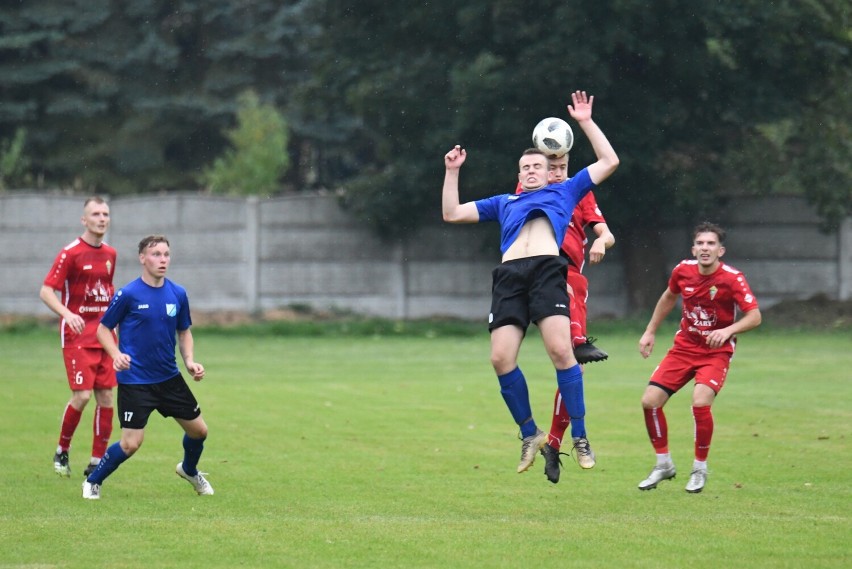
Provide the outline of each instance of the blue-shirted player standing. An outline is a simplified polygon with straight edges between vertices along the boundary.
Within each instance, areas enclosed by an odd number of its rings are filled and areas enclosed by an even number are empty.
[[[516,470],[520,473],[529,469],[548,436],[538,428],[533,419],[526,380],[517,363],[520,347],[530,321],[538,325],[547,352],[555,366],[558,386],[571,421],[572,437],[580,442],[575,447],[591,453],[586,435],[582,371],[576,360],[572,349],[568,297],[566,285],[567,261],[558,253],[575,206],[584,195],[611,175],[619,164],[618,157],[604,134],[591,118],[593,99],[581,91],[575,91],[568,109],[569,115],[577,122],[589,140],[598,160],[564,182],[547,186],[548,158],[536,149],[526,150],[519,160],[519,178],[523,191],[519,194],[506,194],[460,204],[458,188],[459,171],[466,158],[466,151],[457,145],[445,155],[445,175],[442,198],[443,219],[451,223],[500,222],[502,263],[493,271],[492,301],[488,327],[491,333],[491,362],[499,380],[502,396],[521,432],[522,442],[521,460]]]
[[[122,429],[120,441],[111,445],[98,466],[83,482],[82,494],[85,499],[99,499],[101,486],[105,479],[140,448],[149,416],[155,410],[165,417],[173,417],[186,433],[183,438],[184,458],[176,467],[176,473],[190,483],[199,495],[212,495],[214,491],[197,466],[208,431],[197,401],[182,376],[176,363],[175,350],[177,344],[186,368],[195,381],[200,381],[205,375],[204,367],[195,361],[189,302],[184,288],[165,278],[170,262],[170,247],[165,235],[150,235],[141,240],[138,248],[142,275],[118,291],[100,322],[97,332],[98,339],[112,359],[117,372],[119,421]],[[117,345],[111,331],[119,326],[119,339]]]

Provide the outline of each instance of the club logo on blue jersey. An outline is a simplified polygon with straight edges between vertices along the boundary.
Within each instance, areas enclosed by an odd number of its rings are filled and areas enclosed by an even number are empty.
[[[168,316],[171,317],[175,317],[177,312],[176,308],[176,304],[166,304],[166,311]]]

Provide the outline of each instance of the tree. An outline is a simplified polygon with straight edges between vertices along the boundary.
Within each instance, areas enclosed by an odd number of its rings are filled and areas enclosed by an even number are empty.
[[[31,177],[29,171],[29,159],[24,153],[24,149],[26,137],[26,129],[20,128],[15,131],[13,138],[0,140],[0,191],[16,186],[16,184],[26,184],[31,182]]]
[[[849,213],[849,176],[848,113],[823,120],[839,144],[823,156],[816,156],[821,130],[799,124],[803,109],[811,110],[815,119],[831,109],[817,101],[848,99],[848,7],[842,0],[698,3],[687,0],[665,0],[651,3],[631,0],[584,4],[542,1],[533,10],[517,2],[473,0],[462,5],[444,0],[392,6],[373,0],[352,3],[330,0],[313,2],[310,13],[325,31],[311,47],[313,74],[300,96],[301,107],[316,123],[333,124],[345,135],[338,161],[357,164],[345,184],[348,204],[387,236],[405,235],[410,228],[440,215],[441,155],[455,142],[469,150],[463,178],[463,200],[512,189],[516,158],[529,142],[530,129],[542,116],[563,115],[570,91],[579,88],[596,95],[595,116],[621,157],[621,166],[597,196],[619,237],[634,311],[650,307],[666,282],[659,232],[665,227],[691,225],[698,217],[714,214],[733,189],[766,188],[776,172],[761,173],[760,164],[737,162],[761,128],[793,121],[798,142],[773,151],[777,162],[789,151],[822,165],[827,178],[810,181],[803,189],[829,214]],[[582,137],[572,152],[572,166],[579,167],[594,159]]]
[[[262,98],[286,107],[290,92],[281,85],[297,82],[306,71],[301,62],[304,40],[312,32],[301,14],[303,2],[264,0],[237,3],[226,0],[199,2],[187,0],[139,0],[129,3],[115,3],[104,0],[70,0],[66,2],[19,2],[0,10],[0,75],[0,139],[22,126],[30,132],[28,150],[33,169],[51,185],[76,186],[114,193],[194,187],[200,170],[224,149],[228,142],[220,133],[234,121],[238,94],[252,87]]]
[[[202,170],[229,145],[223,132],[234,124],[238,95],[249,88],[281,110],[291,131],[289,184],[343,188],[343,202],[386,238],[405,238],[416,226],[440,220],[441,156],[451,144],[462,143],[470,153],[463,175],[463,197],[469,200],[513,188],[518,154],[528,145],[531,127],[543,116],[564,115],[570,91],[580,88],[596,96],[595,117],[618,151],[622,165],[598,194],[625,259],[633,309],[651,306],[668,272],[661,254],[661,228],[693,224],[735,193],[800,192],[816,205],[829,231],[850,213],[850,54],[849,9],[847,0],[766,1],[618,0],[590,3],[542,0],[533,7],[511,0],[485,0],[390,3],[378,0],[196,1],[139,0],[128,4],[94,0],[55,3],[39,0],[0,8],[0,140],[11,140],[18,127],[28,129],[25,149],[33,173],[48,184],[91,188],[112,193],[193,187]],[[575,169],[594,160],[588,143],[579,136],[570,161]]]
[[[206,169],[202,178],[214,193],[253,195],[262,194],[273,194],[278,191],[280,178],[286,171],[289,165],[289,156],[287,152],[288,133],[285,119],[273,105],[261,103],[256,93],[248,91],[239,96],[239,109],[237,113],[237,127],[225,131],[225,137],[231,142],[231,148],[227,149],[222,157],[216,158],[211,169]]]

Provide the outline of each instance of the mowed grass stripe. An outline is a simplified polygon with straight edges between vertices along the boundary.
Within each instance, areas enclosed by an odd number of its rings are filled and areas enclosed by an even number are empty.
[[[743,335],[726,387],[713,409],[716,422],[707,489],[697,496],[683,492],[692,462],[692,423],[689,393],[676,394],[667,408],[673,454],[679,477],[648,493],[635,488],[654,463],[638,402],[648,377],[672,339],[661,330],[656,353],[644,361],[636,352],[636,331],[607,330],[598,343],[612,355],[609,361],[586,366],[587,425],[599,466],[584,472],[567,456],[559,485],[546,482],[540,459],[527,474],[514,473],[521,446],[489,365],[487,333],[446,337],[349,336],[311,337],[210,333],[197,329],[196,356],[208,369],[208,377],[194,388],[212,432],[200,465],[217,491],[214,497],[199,497],[172,471],[181,458],[180,432],[174,422],[152,415],[143,448],[105,483],[99,503],[80,499],[81,474],[90,446],[91,409],[87,409],[72,448],[72,479],[53,476],[50,460],[67,391],[55,331],[0,333],[1,382],[8,399],[1,417],[4,494],[0,500],[0,566],[91,567],[93,562],[113,567],[541,567],[562,564],[579,567],[843,567],[849,564],[850,467],[852,338],[847,334],[786,334],[757,331]],[[533,331],[520,354],[538,422],[547,429],[556,381],[539,339]]]

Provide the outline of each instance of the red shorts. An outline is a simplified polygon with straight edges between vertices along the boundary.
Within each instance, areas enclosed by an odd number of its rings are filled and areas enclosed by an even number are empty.
[[[663,389],[671,395],[677,392],[694,378],[696,384],[702,384],[708,386],[717,394],[723,387],[733,354],[725,352],[698,354],[682,350],[672,347],[652,374],[649,383]]]
[[[63,349],[63,355],[69,384],[71,391],[80,391],[96,389],[113,389],[117,384],[115,371],[113,367],[113,359],[101,348],[92,348],[72,347]]]

